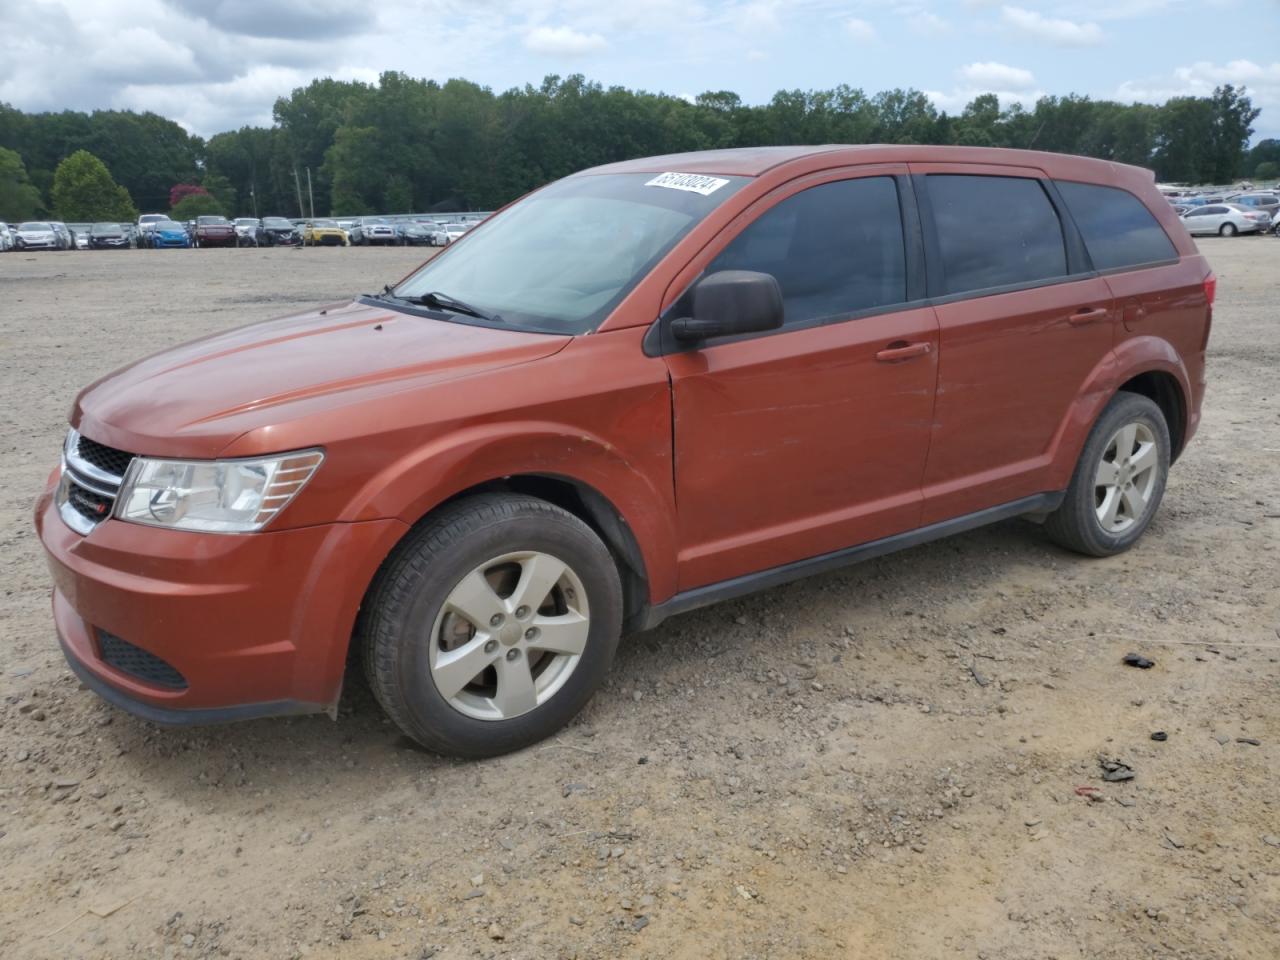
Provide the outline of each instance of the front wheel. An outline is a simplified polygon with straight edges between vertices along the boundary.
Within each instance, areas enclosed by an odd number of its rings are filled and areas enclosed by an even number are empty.
[[[406,734],[434,752],[463,757],[491,757],[527,746],[555,733],[585,705],[606,675],[619,639],[623,612],[618,571],[607,548],[590,528],[574,515],[545,501],[518,495],[486,494],[452,503],[418,525],[388,560],[372,588],[358,628],[368,682],[387,714]]]
[[[1045,521],[1045,530],[1057,544],[1080,553],[1098,557],[1110,556],[1128,550],[1144,532],[1158,508],[1165,489],[1171,457],[1171,442],[1167,422],[1159,406],[1145,396],[1122,391],[1115,396],[1096,422],[1086,442],[1061,506]]]

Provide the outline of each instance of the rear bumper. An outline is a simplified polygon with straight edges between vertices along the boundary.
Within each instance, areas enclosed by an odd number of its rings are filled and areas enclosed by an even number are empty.
[[[349,641],[364,590],[386,554],[407,528],[397,519],[328,525],[238,536],[179,532],[106,519],[84,537],[65,526],[52,500],[50,487],[37,503],[36,526],[54,582],[53,611],[62,649],[80,679],[103,698],[145,718],[166,723],[195,723],[331,710],[339,697]],[[146,655],[160,658],[180,674],[184,685],[162,685],[103,654],[104,634],[114,635]]]

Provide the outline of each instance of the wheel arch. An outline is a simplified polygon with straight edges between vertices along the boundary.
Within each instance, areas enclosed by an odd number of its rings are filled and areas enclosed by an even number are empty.
[[[650,606],[675,593],[676,527],[669,453],[659,454],[647,438],[634,448],[619,446],[578,427],[547,421],[532,421],[479,424],[444,434],[381,466],[349,503],[342,519],[356,521],[392,516],[412,528],[447,504],[479,493],[504,491],[538,497],[564,509],[581,519],[602,539],[614,560],[623,586],[625,628],[636,629]],[[377,569],[368,576],[370,585],[377,579]]]
[[[1172,344],[1162,338],[1148,335],[1133,337],[1122,342],[1097,365],[1081,387],[1076,400],[1064,418],[1054,441],[1050,483],[1055,489],[1065,489],[1091,429],[1103,410],[1120,391],[1127,390],[1149,397],[1161,408],[1169,425],[1172,444],[1171,459],[1176,458],[1185,445],[1189,413],[1190,379],[1182,359]]]
[[[1187,400],[1176,377],[1164,370],[1154,369],[1133,375],[1119,385],[1116,392],[1130,392],[1144,396],[1156,403],[1164,416],[1169,428],[1171,443],[1170,460],[1176,461],[1185,445],[1185,435],[1187,420]]]
[[[483,493],[506,492],[536,497],[562,508],[587,524],[600,538],[614,559],[622,586],[624,605],[624,634],[642,622],[650,604],[649,578],[643,553],[632,529],[616,506],[603,494],[588,483],[570,476],[546,473],[521,473],[480,482],[458,491],[433,507],[417,521],[422,522],[446,505]]]

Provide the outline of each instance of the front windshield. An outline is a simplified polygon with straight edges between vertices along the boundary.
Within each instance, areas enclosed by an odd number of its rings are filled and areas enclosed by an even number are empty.
[[[155,224],[155,229],[162,231],[175,231],[184,229],[180,225],[172,221],[160,221]]]
[[[316,227],[331,228],[338,226],[333,220],[314,220],[312,225]]]
[[[91,227],[91,232],[95,234],[117,234],[122,232],[119,224],[102,222],[103,223],[96,223]]]
[[[52,228],[50,224],[45,222],[24,222],[17,228],[21,231],[40,232],[52,232]]]
[[[163,215],[145,214],[139,218],[140,223],[157,223],[166,221],[167,218]]]
[[[205,215],[197,217],[198,225],[224,225],[228,222],[225,217],[212,215]]]
[[[258,221],[253,218],[237,218],[234,223],[238,226],[250,226],[257,225]]]
[[[263,225],[267,227],[276,228],[292,228],[292,223],[284,218],[274,218],[268,217],[263,220]]]
[[[428,263],[394,290],[395,297],[412,298],[435,292],[472,305],[511,324],[548,332],[580,334],[592,331],[682,236],[746,182],[744,178],[676,177],[647,173],[586,175],[568,178],[541,189],[492,219],[458,245]],[[449,224],[449,233],[465,232],[471,225]]]

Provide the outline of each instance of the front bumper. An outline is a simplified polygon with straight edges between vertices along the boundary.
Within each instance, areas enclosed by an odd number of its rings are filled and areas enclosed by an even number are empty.
[[[190,242],[188,238],[165,238],[156,236],[152,238],[151,245],[155,248],[186,248],[190,246]]]
[[[70,529],[58,514],[51,483],[36,505],[36,526],[53,579],[53,613],[62,648],[75,673],[103,698],[156,723],[192,723],[333,710],[340,692],[348,645],[364,590],[383,559],[407,529],[398,519],[327,525],[243,535],[204,534],[160,529],[108,519],[83,536]],[[181,675],[182,684],[163,684],[108,657],[104,644],[125,641],[143,657],[160,658]]]

